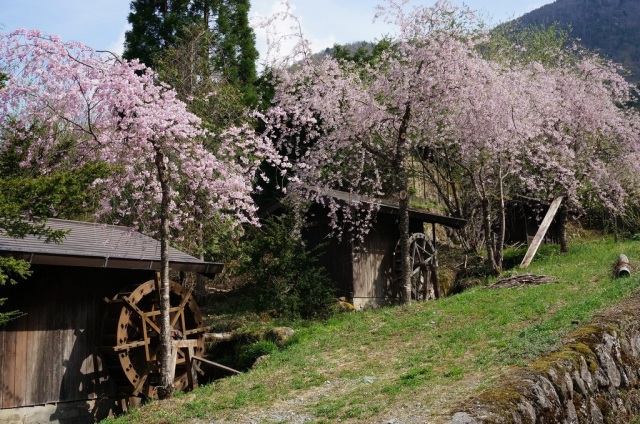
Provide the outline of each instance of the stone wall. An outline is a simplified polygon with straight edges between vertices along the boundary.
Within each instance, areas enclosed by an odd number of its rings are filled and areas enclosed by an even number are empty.
[[[631,422],[633,418],[640,416],[640,320],[637,315],[640,310],[640,295],[596,318],[587,326],[581,327],[569,335],[562,349],[536,362],[529,367],[511,372],[503,379],[495,383],[493,387],[457,408],[458,412],[450,420],[450,424],[496,423],[614,423]]]
[[[68,402],[53,404],[38,405],[18,408],[0,409],[0,423],[5,424],[91,424],[95,423],[95,417],[91,410],[95,407],[95,401],[79,401],[75,402]]]

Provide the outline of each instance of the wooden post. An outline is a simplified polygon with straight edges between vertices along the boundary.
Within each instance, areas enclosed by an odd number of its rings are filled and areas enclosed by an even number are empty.
[[[188,387],[191,391],[198,386],[198,382],[197,378],[196,369],[194,362],[194,348],[197,347],[197,340],[178,340],[173,342],[173,350],[172,365],[175,367],[177,363],[177,354],[179,349],[184,349],[184,354],[187,370]]]
[[[521,268],[525,268],[529,266],[545,236],[563,200],[563,196],[559,196],[553,200],[539,228],[520,265]]]
[[[438,272],[439,272],[438,268],[439,266],[437,260],[436,232],[436,224],[432,222],[432,237],[434,252],[434,258],[429,276],[432,282],[434,289],[434,295],[436,299],[437,299],[443,296],[443,294],[440,286]]]

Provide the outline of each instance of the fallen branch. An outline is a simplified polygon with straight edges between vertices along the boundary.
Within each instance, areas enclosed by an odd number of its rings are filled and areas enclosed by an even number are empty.
[[[507,288],[522,287],[528,285],[539,285],[558,281],[553,277],[540,275],[528,274],[521,274],[500,279],[493,284],[488,287],[491,288]]]

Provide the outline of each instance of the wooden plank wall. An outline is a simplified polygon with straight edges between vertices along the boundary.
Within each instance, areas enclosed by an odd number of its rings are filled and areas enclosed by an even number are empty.
[[[378,220],[366,238],[364,250],[356,251],[353,260],[353,286],[354,298],[385,298],[393,296],[393,282],[394,278],[393,267],[393,255],[397,239],[397,224],[393,225],[395,220],[386,219],[379,215]]]
[[[1,287],[0,296],[9,298],[6,310],[18,309],[28,314],[11,322],[5,327],[0,327],[0,407],[9,408],[56,402],[91,399],[106,394],[111,390],[106,373],[102,368],[99,350],[99,334],[103,311],[103,298],[112,296],[123,287],[135,281],[146,281],[150,276],[142,272],[125,273],[117,270],[43,267],[36,269],[32,279],[12,287]]]

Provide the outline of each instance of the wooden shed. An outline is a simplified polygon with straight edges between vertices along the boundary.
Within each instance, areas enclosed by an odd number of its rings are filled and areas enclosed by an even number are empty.
[[[148,333],[141,339],[141,327],[152,327],[157,315],[156,275],[159,268],[159,242],[125,227],[53,219],[47,222],[50,227],[70,231],[61,244],[47,243],[35,237],[16,239],[0,235],[0,255],[16,257],[30,262],[33,273],[27,280],[12,286],[0,286],[0,298],[7,298],[3,311],[18,310],[25,314],[0,328],[0,422],[45,422],[78,423],[93,422],[121,410],[129,397],[148,395],[144,390],[151,390],[154,370],[138,370],[144,366],[144,355],[157,349]],[[181,336],[198,349],[197,340],[204,331],[197,307],[188,292],[177,285],[172,286],[172,316],[178,317],[176,327],[182,329]],[[223,269],[221,264],[204,262],[175,249],[170,249],[171,271],[197,272],[211,276]]]
[[[303,235],[309,247],[325,244],[319,263],[326,268],[333,281],[337,284],[339,296],[349,299],[357,310],[382,306],[399,302],[402,291],[399,282],[399,261],[397,247],[399,238],[398,219],[398,205],[392,202],[335,190],[321,189],[321,195],[330,197],[345,204],[375,204],[378,210],[375,222],[366,237],[362,245],[357,246],[346,238],[340,241],[332,237],[327,212],[324,206],[316,204],[311,207]],[[437,284],[437,248],[435,225],[441,225],[452,228],[461,228],[467,220],[432,213],[410,207],[410,232],[413,293],[412,297],[419,300],[425,300],[434,297]],[[274,213],[277,209],[277,205],[272,205],[264,214]]]
[[[524,244],[529,245],[535,236],[543,219],[548,211],[551,202],[547,202],[523,196],[517,196],[507,202],[506,207],[506,214],[505,243],[509,245]],[[551,223],[545,235],[543,243],[559,243],[560,232],[559,227],[559,221],[556,216]]]

